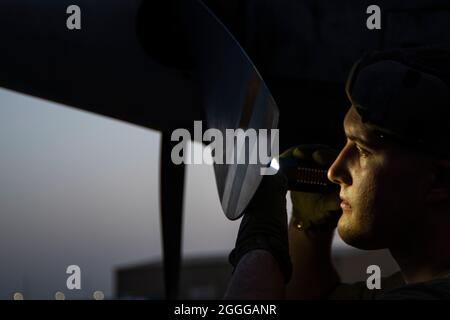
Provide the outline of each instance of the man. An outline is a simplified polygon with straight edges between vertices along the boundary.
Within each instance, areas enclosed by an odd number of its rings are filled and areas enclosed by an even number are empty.
[[[293,219],[287,228],[285,202],[286,180],[280,172],[275,177],[265,177],[249,206],[242,221],[235,247],[229,257],[235,269],[226,297],[238,299],[325,298],[363,298],[408,299],[450,298],[450,99],[449,95],[450,75],[450,51],[446,49],[419,48],[378,52],[363,57],[354,67],[347,82],[346,90],[352,104],[345,117],[343,124],[347,142],[334,161],[329,161],[329,150],[318,146],[294,148],[284,154],[329,166],[328,178],[340,186],[339,198],[336,202],[337,194],[314,194],[291,192],[293,207]],[[336,220],[338,233],[345,242],[357,248],[370,250],[388,248],[401,269],[401,274],[383,282],[384,291],[369,291],[360,285],[348,286],[341,283],[331,261],[331,244]]]

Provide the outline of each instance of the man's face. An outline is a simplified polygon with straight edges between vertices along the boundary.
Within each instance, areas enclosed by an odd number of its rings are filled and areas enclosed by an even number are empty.
[[[430,167],[425,158],[392,143],[386,143],[363,123],[355,108],[351,107],[344,120],[344,129],[347,140],[346,144],[329,170],[328,175],[330,180],[340,185],[340,196],[343,201],[341,205],[343,213],[338,223],[338,231],[342,239],[349,244],[362,249],[377,249],[389,247],[406,239],[420,225],[421,217],[426,211],[425,201],[430,185]]]

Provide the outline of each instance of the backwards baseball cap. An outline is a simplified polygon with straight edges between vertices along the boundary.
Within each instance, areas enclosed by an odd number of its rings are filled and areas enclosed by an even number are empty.
[[[383,137],[388,137],[398,142],[427,153],[445,157],[450,156],[450,95],[449,91],[450,59],[450,49],[417,48],[415,49],[402,49],[380,52],[373,52],[362,57],[353,67],[347,80],[346,89],[348,97],[366,125]]]

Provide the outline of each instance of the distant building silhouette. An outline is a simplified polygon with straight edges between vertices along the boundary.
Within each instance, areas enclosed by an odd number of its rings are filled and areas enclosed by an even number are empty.
[[[182,266],[180,282],[180,299],[221,299],[224,295],[229,280],[231,276],[232,269],[225,256],[220,257],[209,257],[189,258],[184,260]],[[116,273],[116,298],[121,299],[164,299],[164,284],[162,263],[159,261],[129,267],[119,268]]]

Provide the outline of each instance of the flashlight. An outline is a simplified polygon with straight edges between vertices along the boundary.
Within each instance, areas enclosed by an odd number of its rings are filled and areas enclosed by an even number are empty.
[[[293,157],[284,157],[276,159],[277,158],[272,159],[270,166],[276,170],[280,170],[287,177],[288,183],[288,189],[292,191],[296,191],[316,193],[327,193],[338,190],[339,186],[331,182],[327,177],[327,170],[320,166],[310,162],[303,161]]]

